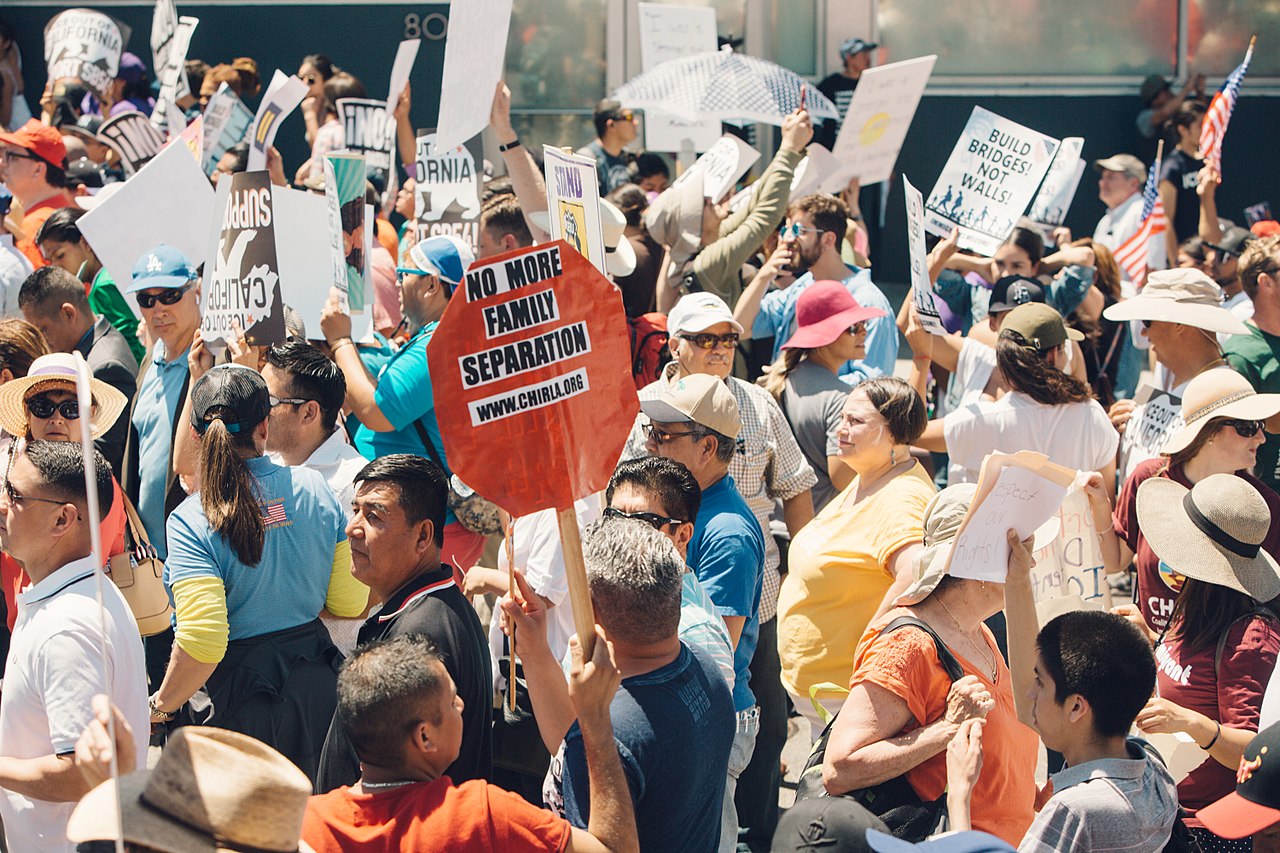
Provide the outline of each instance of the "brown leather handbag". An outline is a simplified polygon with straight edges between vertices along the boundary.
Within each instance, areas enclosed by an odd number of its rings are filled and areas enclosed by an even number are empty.
[[[163,581],[164,563],[160,560],[134,507],[127,497],[122,494],[126,516],[125,551],[108,559],[108,570],[112,580],[122,593],[134,614],[141,636],[146,637],[161,633],[170,627],[173,609]]]

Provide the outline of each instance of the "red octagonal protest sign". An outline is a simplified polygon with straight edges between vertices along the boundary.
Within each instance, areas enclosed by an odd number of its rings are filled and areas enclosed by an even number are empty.
[[[619,290],[563,240],[486,259],[469,268],[463,285],[455,292],[427,349],[437,418],[450,468],[468,486],[517,517],[548,508],[567,510],[576,500],[606,487],[637,414],[638,401],[630,367],[630,341]]]

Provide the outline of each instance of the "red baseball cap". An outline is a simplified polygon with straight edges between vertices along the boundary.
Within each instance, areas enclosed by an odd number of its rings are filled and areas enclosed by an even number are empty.
[[[860,305],[842,283],[832,280],[822,280],[812,284],[797,298],[796,306],[797,330],[781,348],[800,348],[809,349],[824,346],[833,342],[853,325],[861,321],[887,316],[883,310]]]
[[[59,168],[65,168],[66,149],[59,131],[55,128],[45,125],[34,119],[30,119],[14,132],[0,132],[0,142],[20,147],[34,154],[49,163]]]
[[[1280,722],[1263,730],[1246,746],[1236,774],[1237,784],[1235,791],[1196,812],[1195,816],[1214,834],[1227,839],[1245,838],[1280,822]]]

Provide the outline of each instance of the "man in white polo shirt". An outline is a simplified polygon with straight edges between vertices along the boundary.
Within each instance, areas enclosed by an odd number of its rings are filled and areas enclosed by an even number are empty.
[[[33,584],[18,596],[19,607],[0,702],[0,810],[9,851],[75,851],[66,838],[66,825],[74,805],[89,788],[73,761],[76,741],[93,718],[91,703],[94,694],[107,692],[137,734],[149,729],[144,653],[138,629],[127,603],[113,583],[103,583],[103,607],[99,609],[91,545],[83,457],[78,443],[32,441],[14,462],[0,496],[0,547],[23,564]],[[112,502],[111,472],[101,453],[94,452],[101,512],[105,515]],[[145,768],[147,737],[136,737],[136,766]]]

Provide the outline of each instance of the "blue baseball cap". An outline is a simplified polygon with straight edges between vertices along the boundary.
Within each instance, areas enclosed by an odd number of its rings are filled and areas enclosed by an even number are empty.
[[[397,268],[398,273],[421,275],[432,275],[456,286],[461,284],[467,268],[475,262],[475,257],[470,245],[455,235],[438,235],[416,243],[410,250],[408,256],[409,265]]]
[[[844,40],[840,47],[840,54],[843,59],[857,54],[864,51],[875,50],[879,45],[874,42],[869,42],[861,38],[855,37]]]
[[[126,292],[135,293],[145,289],[158,288],[181,288],[198,277],[195,267],[182,252],[171,246],[161,244],[141,255],[135,264],[132,275],[132,283]]]

